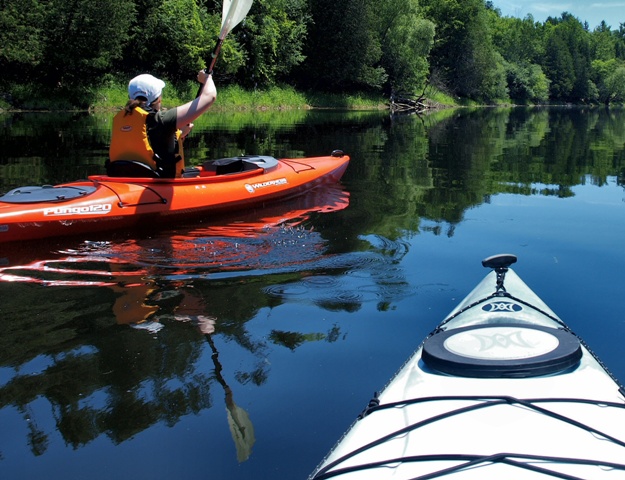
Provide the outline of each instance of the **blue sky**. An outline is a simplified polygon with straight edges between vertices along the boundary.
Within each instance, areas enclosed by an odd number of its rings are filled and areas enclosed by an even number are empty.
[[[583,22],[587,20],[592,31],[603,19],[614,31],[619,28],[620,23],[625,23],[625,0],[567,0],[545,1],[541,2],[536,0],[492,0],[493,4],[500,9],[503,16],[511,16],[523,18],[528,14],[532,14],[535,20],[544,22],[548,16],[559,17],[562,12],[568,12]]]

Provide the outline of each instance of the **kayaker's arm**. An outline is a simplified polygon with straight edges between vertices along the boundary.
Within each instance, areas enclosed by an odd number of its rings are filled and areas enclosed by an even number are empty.
[[[198,80],[201,85],[198,91],[196,99],[178,108],[178,113],[177,128],[180,129],[188,125],[210,107],[216,98],[216,89],[212,79],[212,73],[216,60],[226,36],[231,30],[243,20],[251,8],[253,0],[223,0],[221,29],[216,47],[212,54],[212,59],[207,74],[205,69],[198,73]]]
[[[177,107],[177,128],[181,129],[190,124],[202,114],[209,109],[214,102],[217,94],[215,85],[211,75],[210,75],[203,70],[198,73],[198,80],[203,86],[199,95],[193,100],[181,106]]]

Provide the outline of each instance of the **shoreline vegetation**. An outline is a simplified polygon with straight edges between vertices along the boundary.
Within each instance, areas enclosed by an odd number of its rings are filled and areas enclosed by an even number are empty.
[[[237,85],[227,85],[218,89],[217,102],[211,107],[211,111],[224,112],[243,112],[321,109],[344,110],[393,110],[390,98],[378,93],[331,93],[299,91],[288,85],[277,86],[265,89],[247,90]],[[119,83],[92,89],[87,89],[81,92],[44,91],[33,86],[18,86],[8,94],[0,92],[0,113],[39,112],[100,112],[115,111],[123,108],[127,101],[126,85]],[[407,109],[408,113],[421,113],[452,108],[488,106],[489,107],[578,105],[568,103],[521,104],[505,99],[485,105],[465,98],[456,98],[430,86],[417,100],[423,109]],[[170,108],[184,104],[196,95],[197,83],[189,82],[182,87],[177,87],[168,82],[163,97],[163,107]],[[603,106],[597,103],[579,105],[580,106]],[[612,105],[622,107],[620,102]]]
[[[224,112],[242,112],[323,109],[344,110],[393,110],[391,99],[379,93],[332,93],[300,91],[289,85],[283,85],[263,89],[247,90],[237,85],[229,85],[218,88],[217,102],[211,107],[211,111]],[[94,113],[119,110],[127,103],[126,85],[120,82],[96,88],[69,92],[61,90],[44,91],[34,86],[17,86],[8,93],[0,92],[0,113],[81,111]],[[485,105],[479,102],[464,98],[456,98],[432,87],[428,87],[417,100],[421,108],[407,109],[408,113],[421,113],[452,108],[488,106],[488,107],[577,105],[568,103],[524,104],[520,105],[509,99],[503,99]],[[166,80],[167,85],[163,95],[163,107],[170,108],[183,104],[196,96],[198,84],[194,82],[188,82],[181,87],[177,87]],[[417,103],[416,96],[410,98],[412,103]],[[623,107],[620,102],[612,105]],[[602,106],[593,102],[592,106]],[[578,104],[583,107],[591,104]]]
[[[265,0],[254,2],[244,20],[226,39],[215,75],[219,102],[212,108],[223,111],[251,111],[297,109],[385,109],[395,113],[419,113],[451,107],[621,105],[625,102],[625,25],[615,29],[604,21],[594,28],[568,12],[539,23],[529,14],[524,18],[504,17],[490,0]],[[167,82],[163,106],[182,105],[197,94],[196,74],[212,56],[216,35],[221,29],[224,2],[201,0],[81,0],[76,2],[29,0],[25,9],[23,0],[6,0],[0,12],[2,48],[0,52],[0,109],[31,111],[102,111],[122,107],[126,102],[126,82],[140,72],[148,72]]]
[[[277,86],[266,89],[247,90],[237,85],[218,87],[217,102],[210,109],[214,111],[251,111],[307,109],[382,110],[391,108],[391,100],[378,93],[351,93],[347,94],[299,91],[288,85]],[[116,84],[93,89],[87,89],[81,92],[43,91],[35,87],[23,86],[14,88],[11,93],[0,96],[0,113],[5,112],[88,111],[93,112],[118,110],[126,104],[127,94],[125,84]],[[177,87],[168,82],[163,94],[163,106],[168,109],[185,103],[195,96],[198,84],[190,82],[181,87]],[[463,105],[451,97],[433,89],[421,100],[428,109],[438,109]]]

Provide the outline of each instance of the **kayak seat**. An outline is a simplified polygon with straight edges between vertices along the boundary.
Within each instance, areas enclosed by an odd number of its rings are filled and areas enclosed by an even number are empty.
[[[240,173],[245,171],[254,170],[261,168],[259,165],[253,162],[246,161],[245,157],[234,157],[230,158],[225,158],[214,160],[204,162],[202,166],[203,176],[224,175],[236,173]]]
[[[260,167],[266,172],[278,167],[279,163],[277,159],[273,157],[269,156],[254,156],[250,155],[243,157],[244,161],[251,163]]]
[[[196,167],[185,167],[182,172],[182,177],[185,178],[193,178],[201,176],[201,169],[200,169]]]
[[[275,158],[266,156],[244,156],[240,157],[225,158],[214,160],[210,160],[203,163],[202,167],[197,167],[193,166],[184,168],[182,174],[182,178],[191,178],[231,174],[261,169],[268,171],[278,166],[278,162]]]
[[[108,177],[120,177],[143,178],[160,178],[159,173],[147,165],[141,162],[135,161],[120,160],[113,162],[107,160],[105,164]]]

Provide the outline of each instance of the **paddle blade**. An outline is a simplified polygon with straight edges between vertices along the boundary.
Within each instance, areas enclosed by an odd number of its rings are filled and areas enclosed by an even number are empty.
[[[224,0],[222,11],[222,20],[220,38],[224,39],[229,32],[244,19],[252,6],[253,0]]]
[[[222,11],[222,28],[229,11],[232,1],[230,0],[223,0]]]
[[[253,446],[255,442],[254,428],[247,412],[232,401],[227,406],[227,414],[228,422],[231,434],[234,441],[237,455],[237,459],[239,463],[246,461],[251,454]]]

